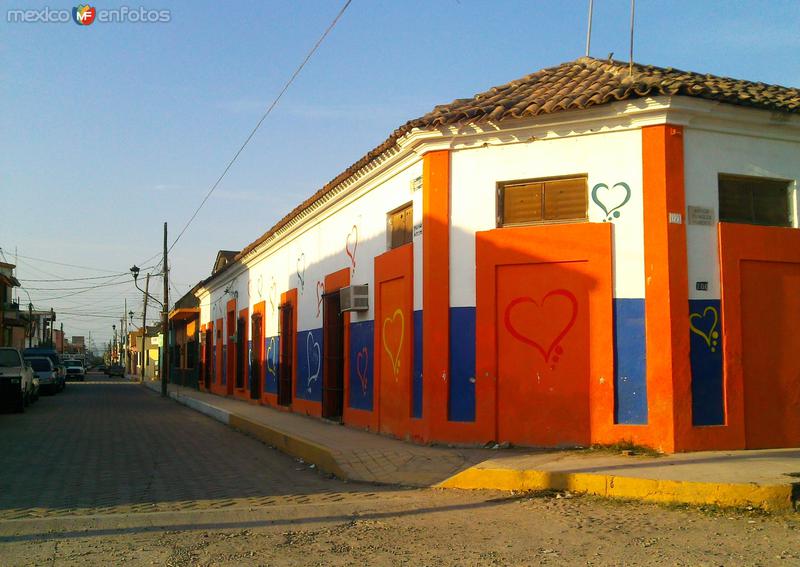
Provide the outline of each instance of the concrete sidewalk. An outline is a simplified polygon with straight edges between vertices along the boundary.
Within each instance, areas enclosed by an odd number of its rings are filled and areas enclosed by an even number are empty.
[[[613,497],[654,501],[727,506],[752,506],[772,510],[793,510],[800,495],[800,449],[702,452],[660,456],[628,456],[602,451],[553,451],[529,449],[498,450],[418,445],[287,412],[177,386],[170,384],[168,393],[175,400],[267,443],[342,479],[362,482],[469,489],[532,490],[568,490]],[[146,386],[160,393],[160,382],[147,382]]]

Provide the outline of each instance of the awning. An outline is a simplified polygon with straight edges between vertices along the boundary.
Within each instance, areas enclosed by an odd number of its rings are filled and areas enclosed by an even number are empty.
[[[169,313],[169,320],[182,321],[188,321],[193,319],[199,317],[200,309],[198,308],[178,308]]]
[[[13,287],[17,287],[21,286],[20,282],[13,276],[9,276],[4,274],[0,274],[0,283]]]

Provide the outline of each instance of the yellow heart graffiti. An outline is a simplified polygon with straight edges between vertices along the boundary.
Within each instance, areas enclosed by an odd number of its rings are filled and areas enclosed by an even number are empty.
[[[275,338],[271,337],[268,345],[266,357],[266,364],[268,373],[277,376],[277,351],[276,347]]]
[[[404,316],[401,309],[397,308],[391,316],[386,318],[383,323],[383,329],[382,336],[383,346],[389,356],[393,371],[395,381],[397,381],[400,370],[400,354],[404,337]],[[391,323],[393,324],[395,319],[399,318],[400,324],[400,336],[395,353],[394,353],[387,343],[387,335],[386,328],[387,324]]]
[[[713,353],[715,352],[718,341],[719,334],[716,328],[718,324],[719,315],[717,310],[714,306],[709,306],[704,309],[703,313],[691,313],[689,318],[690,326],[690,330],[702,338]],[[710,312],[713,316],[713,322],[707,333],[695,326],[693,322],[696,319],[704,319]]]

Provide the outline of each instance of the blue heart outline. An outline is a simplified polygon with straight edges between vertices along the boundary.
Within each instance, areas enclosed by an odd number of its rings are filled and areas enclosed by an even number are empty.
[[[599,183],[594,186],[591,192],[591,197],[593,202],[602,209],[606,217],[605,221],[611,221],[614,217],[614,212],[617,211],[629,201],[632,195],[632,192],[628,184],[624,182],[617,182],[610,188],[604,183]],[[626,192],[626,197],[621,203],[612,209],[608,210],[603,202],[599,199],[597,194],[599,189],[603,188],[608,189],[613,189],[619,186],[623,188]]]

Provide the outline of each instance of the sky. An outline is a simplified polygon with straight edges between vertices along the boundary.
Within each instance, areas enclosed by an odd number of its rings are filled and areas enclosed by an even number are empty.
[[[67,336],[91,334],[98,346],[108,341],[126,310],[135,312],[134,327],[141,325],[142,296],[127,273],[132,264],[157,272],[165,221],[172,242],[281,88],[344,4],[344,0],[219,2],[150,0],[91,4],[99,10],[122,7],[170,10],[168,23],[9,23],[8,9],[33,8],[72,9],[73,3],[1,1],[0,7],[0,259],[16,263],[22,304],[32,301],[36,309],[54,308]],[[525,75],[584,55],[588,1],[355,0],[252,140],[170,253],[172,302],[209,274],[218,249],[243,249],[299,203],[385,139],[399,125],[453,99],[467,97]],[[800,87],[800,3],[796,0],[753,1],[637,0],[634,57],[636,62]],[[630,4],[629,0],[595,0],[591,56],[628,59]],[[157,307],[150,304],[148,322],[158,318]],[[161,280],[154,279],[152,288],[160,299]]]

